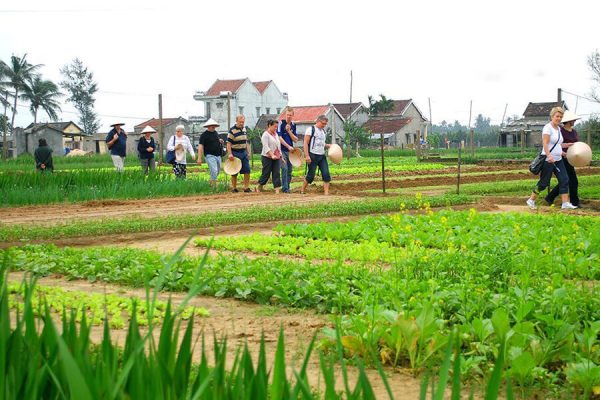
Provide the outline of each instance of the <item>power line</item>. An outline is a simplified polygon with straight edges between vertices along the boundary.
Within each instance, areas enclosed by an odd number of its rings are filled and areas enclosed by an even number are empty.
[[[579,98],[582,98],[591,102],[600,104],[600,101],[596,100],[597,99],[592,99],[585,96],[580,95],[567,91],[563,89],[560,90],[565,93],[570,94]]]

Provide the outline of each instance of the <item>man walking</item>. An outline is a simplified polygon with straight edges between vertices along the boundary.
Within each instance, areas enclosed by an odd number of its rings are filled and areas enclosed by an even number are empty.
[[[306,161],[308,165],[308,171],[303,183],[301,193],[304,194],[307,186],[313,182],[317,166],[319,167],[323,180],[324,194],[328,196],[331,178],[328,167],[328,163],[324,151],[332,145],[326,143],[326,135],[325,128],[328,122],[328,118],[324,115],[320,115],[317,119],[315,125],[307,128],[304,138],[303,144]]]
[[[116,170],[120,172],[124,170],[124,162],[126,155],[126,149],[127,133],[121,128],[125,123],[116,123],[111,125],[112,128],[109,132],[105,140],[107,146],[110,151],[111,157]]]
[[[296,124],[291,121],[294,115],[293,107],[286,107],[285,112],[285,118],[278,124],[277,132],[281,146],[282,153],[281,158],[281,169],[282,191],[284,193],[290,193],[290,188],[292,177],[292,165],[289,159],[289,152],[293,150],[293,143],[299,140],[296,133]]]
[[[247,129],[245,126],[245,117],[242,115],[238,115],[234,126],[230,128],[227,138],[227,151],[228,159],[231,160],[235,157],[241,160],[241,168],[239,173],[243,174],[244,178],[243,185],[244,187],[243,192],[252,192],[249,187],[251,170],[248,155],[249,153],[247,139]],[[232,188],[232,192],[236,193],[239,192],[237,185],[237,174],[231,176]]]

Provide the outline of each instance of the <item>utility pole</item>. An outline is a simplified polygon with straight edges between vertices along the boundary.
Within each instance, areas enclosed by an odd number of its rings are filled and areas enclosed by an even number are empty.
[[[163,151],[164,141],[163,121],[162,112],[162,94],[159,94],[158,97],[159,119],[159,130],[160,154],[160,163],[162,164],[164,160],[164,149]]]
[[[562,90],[563,89],[559,88],[557,90],[557,102],[560,103],[562,102]]]
[[[386,190],[385,181],[385,176],[384,157],[384,133],[382,128],[381,137],[380,135],[381,145],[381,156],[382,176],[382,191],[385,195]]]
[[[350,97],[349,101],[351,105],[352,102],[352,97],[353,81],[353,73],[351,69],[350,74]]]
[[[471,156],[474,157],[474,132],[472,128],[471,128],[472,108],[472,99],[470,102],[469,122],[468,126],[470,134],[470,140]]]

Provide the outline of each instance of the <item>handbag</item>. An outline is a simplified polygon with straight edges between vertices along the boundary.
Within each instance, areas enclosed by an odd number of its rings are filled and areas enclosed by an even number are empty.
[[[541,152],[532,161],[529,166],[529,170],[532,174],[536,175],[540,174],[543,168],[546,159],[546,155],[542,155]],[[558,141],[558,139],[549,151],[551,153],[554,148],[557,145]],[[560,131],[560,127],[559,130],[559,135],[561,134]]]
[[[167,151],[165,158],[165,162],[169,164],[175,164],[176,160],[175,150],[174,149],[172,150]],[[175,136],[173,136],[173,146],[175,146]]]

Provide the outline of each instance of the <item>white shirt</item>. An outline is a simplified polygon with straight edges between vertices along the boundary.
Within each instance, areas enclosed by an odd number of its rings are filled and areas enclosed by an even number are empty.
[[[551,154],[556,162],[562,159],[562,148],[563,138],[559,127],[555,129],[550,122],[544,126],[542,131],[542,135],[549,135],[550,139],[548,145],[548,150],[551,150]],[[543,148],[542,149],[541,155],[546,155],[546,154]],[[556,146],[553,145],[557,143]],[[553,146],[555,147],[552,149]]]
[[[314,126],[315,133],[315,137],[309,141],[309,149],[308,147],[309,152],[318,155],[323,155],[325,152],[325,148],[326,134],[324,130]],[[308,127],[304,135],[309,137],[312,135],[312,131],[313,127]]]
[[[268,157],[268,152],[270,151],[274,154],[277,149],[281,152],[281,144],[279,140],[279,137],[276,133],[275,136],[271,135],[268,131],[265,131],[261,137],[262,149],[261,155],[267,157]]]
[[[192,158],[195,158],[195,153],[192,145],[189,138],[185,135],[180,136],[182,137],[177,137],[177,135],[174,135],[169,138],[167,145],[167,150],[170,151],[175,150],[175,147],[179,144],[183,145],[184,150],[190,152]],[[186,158],[184,157],[182,161],[177,160],[177,162],[182,164],[186,164]],[[175,141],[172,139],[175,138]]]

